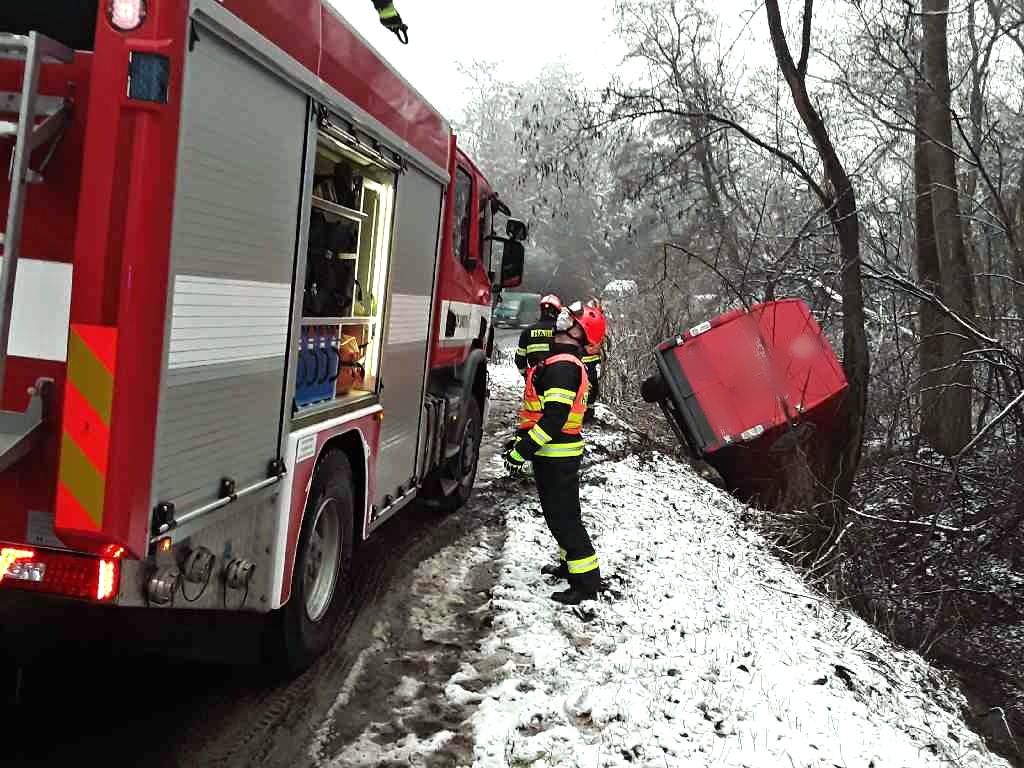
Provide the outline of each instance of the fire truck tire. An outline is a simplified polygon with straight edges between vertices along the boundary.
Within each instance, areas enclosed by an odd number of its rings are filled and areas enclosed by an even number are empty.
[[[668,388],[664,379],[660,373],[657,373],[645,379],[640,386],[640,391],[643,401],[650,403],[656,403],[668,399],[670,394]]]
[[[465,424],[461,448],[458,454],[451,459],[449,474],[457,481],[456,487],[449,493],[438,500],[438,508],[443,512],[453,512],[462,507],[470,497],[475,483],[478,467],[482,437],[482,413],[479,401],[474,397],[468,400],[466,405]]]
[[[341,450],[334,450],[321,457],[313,476],[297,549],[290,598],[279,613],[279,662],[290,673],[300,673],[329,648],[346,605],[347,591],[344,586],[349,582],[355,530],[354,521],[353,478],[349,460]]]

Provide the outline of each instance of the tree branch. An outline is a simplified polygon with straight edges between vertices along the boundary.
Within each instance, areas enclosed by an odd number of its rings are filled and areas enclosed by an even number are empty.
[[[797,75],[803,82],[806,78],[811,41],[811,35],[813,8],[813,0],[805,0],[802,22],[802,37],[800,58],[797,67]]]
[[[1008,351],[1000,344],[999,340],[987,335],[951,308],[932,292],[901,276],[891,271],[884,272],[873,267],[869,264],[864,264],[868,277],[889,283],[905,291],[915,297],[929,302],[963,329],[970,336],[980,341],[1002,350],[1009,355]]]
[[[993,428],[1008,417],[1010,413],[1024,402],[1024,392],[1021,392],[998,414],[981,429],[970,442],[959,451],[954,458],[959,459],[967,453]]]
[[[773,45],[779,65],[784,77],[789,80],[790,76],[796,73],[796,66],[793,61],[792,55],[787,43],[777,0],[768,0],[765,5]]]

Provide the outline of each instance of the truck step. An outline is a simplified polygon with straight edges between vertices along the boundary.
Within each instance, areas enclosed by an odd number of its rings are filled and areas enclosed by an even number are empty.
[[[41,428],[45,420],[52,395],[52,379],[39,379],[30,393],[30,400],[24,412],[0,411],[0,472],[4,471],[28,454],[44,432]]]

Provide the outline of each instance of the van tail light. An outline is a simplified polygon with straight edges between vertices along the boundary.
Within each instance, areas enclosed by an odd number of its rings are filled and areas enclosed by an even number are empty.
[[[0,590],[7,589],[51,594],[86,600],[105,602],[110,601],[118,595],[121,570],[119,559],[103,558],[47,550],[10,546],[0,546]]]
[[[122,32],[130,32],[140,27],[147,17],[147,5],[146,0],[107,0],[107,11],[108,19],[113,27]]]

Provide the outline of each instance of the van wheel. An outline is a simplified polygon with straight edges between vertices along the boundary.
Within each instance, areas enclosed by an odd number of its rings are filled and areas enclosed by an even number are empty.
[[[670,394],[668,387],[664,379],[660,373],[656,373],[642,381],[640,388],[641,397],[645,402],[652,403],[660,402],[669,398]]]
[[[293,571],[290,598],[278,613],[278,661],[285,671],[294,675],[304,670],[329,648],[347,601],[351,572],[354,532],[353,480],[349,460],[343,452],[336,450],[322,456],[314,472],[299,538]]]

